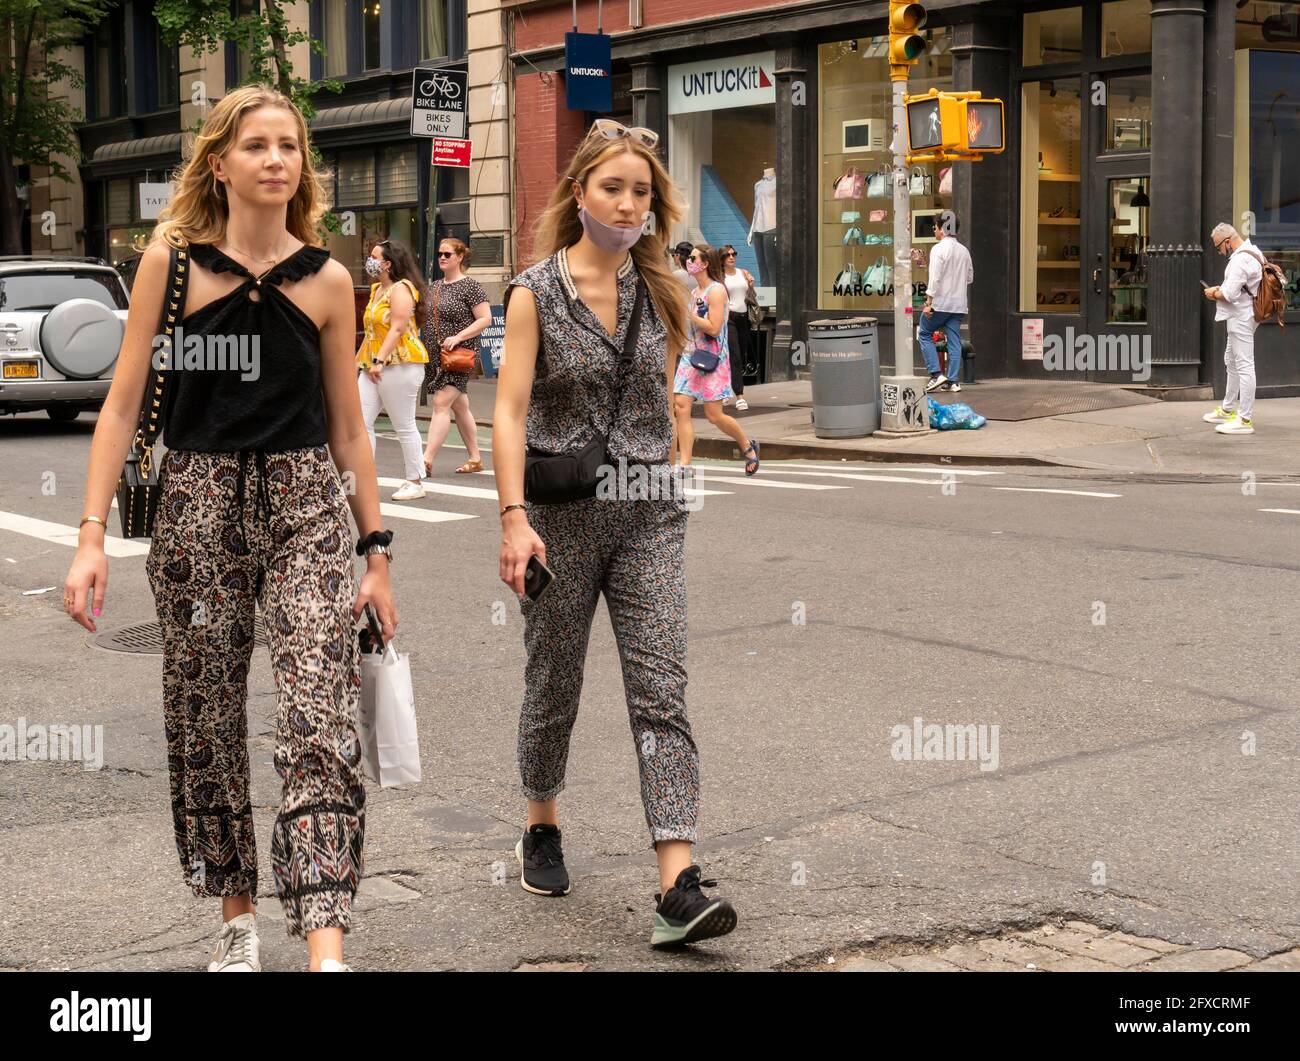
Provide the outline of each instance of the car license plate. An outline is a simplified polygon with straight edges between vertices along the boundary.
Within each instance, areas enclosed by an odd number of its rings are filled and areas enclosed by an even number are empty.
[[[39,364],[36,360],[31,361],[7,361],[3,363],[3,379],[40,378]]]

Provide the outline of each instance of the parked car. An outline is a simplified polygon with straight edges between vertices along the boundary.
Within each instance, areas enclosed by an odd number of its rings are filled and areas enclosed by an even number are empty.
[[[84,410],[99,410],[107,394],[124,333],[130,296],[117,270],[99,258],[0,257],[0,415],[43,410],[55,421],[72,421]]]

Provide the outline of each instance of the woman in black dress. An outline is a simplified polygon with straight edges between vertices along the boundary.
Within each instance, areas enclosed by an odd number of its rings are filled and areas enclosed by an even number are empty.
[[[469,351],[477,355],[480,335],[491,323],[491,310],[487,295],[477,281],[462,273],[470,255],[469,247],[459,239],[449,237],[440,241],[438,258],[444,277],[430,286],[431,309],[422,337],[431,358],[426,370],[426,387],[434,405],[423,462],[426,476],[431,474],[433,462],[450,429],[451,414],[455,415],[458,429],[467,447],[469,459],[455,470],[462,475],[483,470],[475,422],[470,411],[467,393],[469,371],[448,371],[442,364],[442,353]]]

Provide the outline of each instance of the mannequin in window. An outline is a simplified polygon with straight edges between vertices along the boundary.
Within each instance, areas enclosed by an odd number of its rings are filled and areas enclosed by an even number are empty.
[[[751,228],[747,237],[747,243],[754,246],[756,251],[761,286],[771,286],[775,281],[777,216],[776,211],[776,176],[774,167],[767,167],[754,187],[754,208]]]

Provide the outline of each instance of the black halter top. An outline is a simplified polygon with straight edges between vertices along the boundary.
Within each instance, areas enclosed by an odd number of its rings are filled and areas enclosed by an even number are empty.
[[[315,324],[279,287],[284,282],[295,282],[319,271],[330,257],[327,249],[305,245],[259,278],[214,246],[196,244],[189,247],[191,259],[212,272],[229,272],[244,278],[245,283],[182,319],[173,340],[173,353],[165,384],[163,434],[168,449],[240,455],[238,490],[241,519],[246,457],[257,456],[259,474],[259,504],[270,505],[264,493],[264,453],[325,445],[328,436],[321,382],[320,334]]]

